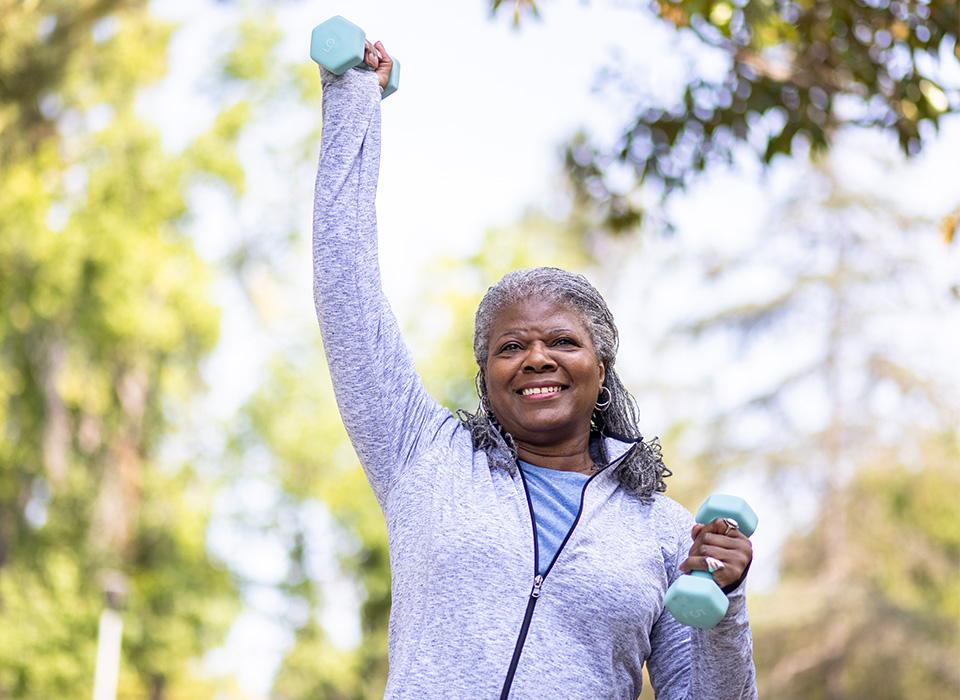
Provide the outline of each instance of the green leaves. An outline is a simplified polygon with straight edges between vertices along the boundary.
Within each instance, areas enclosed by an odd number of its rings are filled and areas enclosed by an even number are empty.
[[[730,3],[707,0],[658,0],[652,5],[663,21],[682,31],[693,31],[707,47],[725,52],[730,61],[721,81],[709,82],[694,76],[676,101],[645,108],[625,125],[620,140],[611,148],[590,145],[591,158],[580,157],[568,171],[578,196],[597,207],[604,223],[614,231],[625,230],[624,222],[640,221],[641,208],[624,211],[623,193],[609,190],[602,174],[625,164],[633,169],[637,189],[650,182],[665,197],[717,164],[729,162],[736,153],[750,153],[766,166],[778,155],[791,156],[798,147],[821,151],[829,148],[837,131],[849,126],[876,128],[894,133],[904,154],[915,156],[946,114],[960,111],[960,85],[942,84],[942,64],[955,62],[950,50],[958,45],[960,7],[952,0],[866,2],[862,0],[804,3],[775,0]]]
[[[271,17],[246,17],[235,31],[236,38],[223,59],[223,73],[228,79],[247,82],[262,80],[270,74],[270,65],[277,60],[275,48],[282,36]]]
[[[0,647],[0,695],[13,698],[67,697],[91,691],[97,623],[103,605],[102,574],[111,569],[128,581],[123,687],[144,696],[148,687],[191,688],[189,661],[221,640],[239,605],[233,578],[207,554],[205,538],[211,487],[191,468],[167,464],[159,449],[178,408],[198,396],[199,363],[218,341],[219,311],[209,298],[212,273],[181,228],[186,213],[185,190],[197,173],[217,173],[242,188],[234,147],[246,116],[242,107],[226,114],[183,155],[163,151],[157,130],[137,115],[133,105],[140,89],[164,75],[170,29],[147,16],[144,2],[98,1],[3,4],[0,55],[0,230],[0,416],[0,626],[9,631]]]
[[[527,11],[534,17],[538,17],[539,15],[535,0],[512,0],[513,8],[513,22],[515,26],[519,25],[522,10]],[[503,4],[503,0],[491,0],[491,13],[494,14],[500,9]]]

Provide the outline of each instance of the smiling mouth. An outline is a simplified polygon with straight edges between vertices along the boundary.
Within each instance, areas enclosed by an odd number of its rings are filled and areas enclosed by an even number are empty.
[[[548,387],[534,387],[523,389],[519,392],[522,396],[531,396],[545,394],[551,394],[558,393],[564,390],[564,387],[558,386],[552,386]]]

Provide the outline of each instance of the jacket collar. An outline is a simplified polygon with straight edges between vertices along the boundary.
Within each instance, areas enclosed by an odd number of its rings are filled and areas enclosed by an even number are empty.
[[[641,441],[624,438],[609,436],[604,436],[604,444],[608,458],[606,467],[612,465],[619,461]]]

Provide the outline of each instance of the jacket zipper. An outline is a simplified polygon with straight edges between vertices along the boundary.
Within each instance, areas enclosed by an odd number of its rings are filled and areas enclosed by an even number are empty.
[[[509,694],[522,650],[525,642],[533,612],[537,601],[540,595],[540,587],[542,586],[543,576],[538,574],[535,578],[533,588],[530,595],[516,645],[500,696],[500,700],[506,700]]]
[[[539,562],[538,539],[535,514],[525,477],[518,464],[533,528],[535,572],[535,578],[511,661],[500,696],[500,700],[507,700],[526,639],[535,606],[541,594],[541,588],[543,583],[579,522],[583,509],[585,498],[586,489],[589,484],[603,469],[592,475],[585,483],[581,492],[580,504],[576,518],[547,568],[543,574],[539,574]]]

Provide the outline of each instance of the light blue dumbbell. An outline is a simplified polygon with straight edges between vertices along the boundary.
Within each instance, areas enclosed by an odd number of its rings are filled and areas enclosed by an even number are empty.
[[[364,61],[366,40],[364,30],[339,15],[333,17],[318,25],[312,30],[310,56],[317,63],[335,74],[340,75],[354,67],[372,70]],[[391,56],[393,63],[387,86],[383,90],[381,97],[385,98],[397,90],[399,85],[400,63],[395,57]]]
[[[703,629],[713,628],[725,615],[729,604],[726,596],[716,583],[711,574],[705,571],[694,571],[691,575],[680,576],[669,588],[665,597],[665,606],[678,621],[686,625]],[[706,524],[718,518],[730,518],[736,521],[741,532],[748,537],[752,535],[758,524],[757,515],[743,498],[722,494],[713,494],[704,501],[696,515],[696,522]]]

